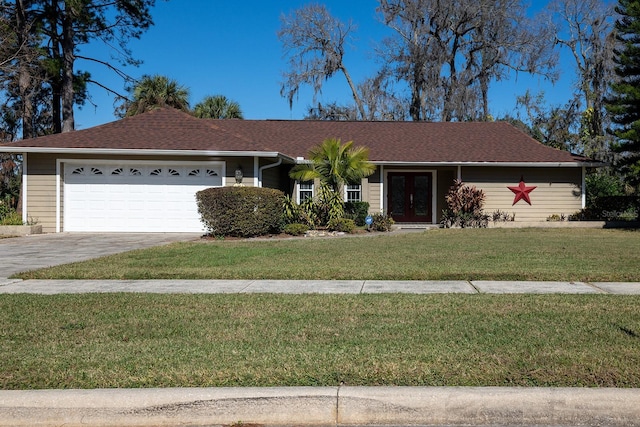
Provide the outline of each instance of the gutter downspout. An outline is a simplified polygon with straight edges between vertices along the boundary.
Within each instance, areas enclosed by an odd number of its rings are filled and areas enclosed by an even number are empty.
[[[61,179],[60,175],[61,171],[61,162],[59,158],[56,161],[56,233],[61,233]]]
[[[264,170],[276,167],[282,164],[282,159],[280,156],[277,161],[277,162],[271,164],[265,165],[259,168],[258,177],[258,187],[262,187],[263,185],[263,178],[262,180]]]
[[[384,170],[384,165],[380,165],[380,195],[379,212],[382,213],[384,212],[385,203],[386,199],[385,190],[385,186],[384,181],[385,183]]]
[[[582,197],[581,195],[582,200],[581,201],[582,209],[586,209],[586,168],[584,165],[582,168],[581,187]]]
[[[22,182],[21,193],[19,197],[21,205],[22,215],[22,221],[26,224],[28,220],[27,214],[28,210],[28,174],[27,153],[22,153]]]

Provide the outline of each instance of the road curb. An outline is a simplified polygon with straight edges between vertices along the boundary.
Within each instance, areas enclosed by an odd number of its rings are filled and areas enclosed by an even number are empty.
[[[626,389],[604,388],[597,389],[575,388],[470,387],[429,387],[425,388],[399,387],[361,388],[356,387],[341,389],[339,403],[339,424],[383,425],[463,425],[480,426],[491,425],[514,426],[577,426],[581,425],[598,426],[640,426],[640,389]]]
[[[193,388],[0,391],[0,426],[152,426],[253,424],[281,426],[300,425],[363,425],[389,426],[396,425],[444,425],[575,426],[582,425],[616,427],[621,426],[640,426],[640,389],[590,388],[453,387],[275,387],[271,388]]]

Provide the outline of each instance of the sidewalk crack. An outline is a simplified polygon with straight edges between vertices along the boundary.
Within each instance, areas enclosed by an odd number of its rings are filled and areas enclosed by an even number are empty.
[[[247,293],[248,289],[249,289],[254,285],[256,281],[254,279],[253,281],[249,281],[249,282],[245,287],[240,290],[240,293]]]
[[[584,284],[591,287],[601,293],[606,294],[610,294],[610,292],[606,291],[606,290],[599,287],[590,282],[585,281]]]
[[[472,280],[467,280],[466,282],[474,289],[477,294],[480,294],[481,292],[479,288],[478,288],[474,285]]]

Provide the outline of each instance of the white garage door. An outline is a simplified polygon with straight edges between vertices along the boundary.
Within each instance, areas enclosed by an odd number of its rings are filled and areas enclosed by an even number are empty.
[[[64,169],[64,217],[63,222],[65,231],[144,232],[199,232],[204,231],[197,209],[195,193],[205,188],[221,186],[224,173],[222,162],[202,164],[179,164],[159,163],[149,164],[131,163],[109,164],[87,163],[66,163]]]

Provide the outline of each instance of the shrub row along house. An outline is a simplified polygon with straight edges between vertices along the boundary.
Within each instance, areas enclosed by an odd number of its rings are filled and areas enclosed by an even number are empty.
[[[205,188],[240,184],[280,189],[297,200],[314,196],[317,186],[312,182],[294,182],[287,173],[297,163],[304,162],[309,150],[327,138],[336,138],[369,148],[369,160],[376,165],[376,171],[357,185],[349,185],[345,190],[345,201],[368,201],[371,212],[386,212],[398,223],[438,223],[445,205],[445,194],[456,178],[483,190],[486,196],[485,212],[500,210],[515,214],[515,221],[543,221],[553,214],[572,214],[585,206],[585,170],[600,165],[585,158],[544,146],[506,122],[467,123],[210,120],[195,118],[181,111],[165,108],[88,129],[1,145],[0,152],[23,154],[23,218],[37,220],[45,232],[101,231],[116,232],[198,232],[204,230],[197,211],[195,193]]]

